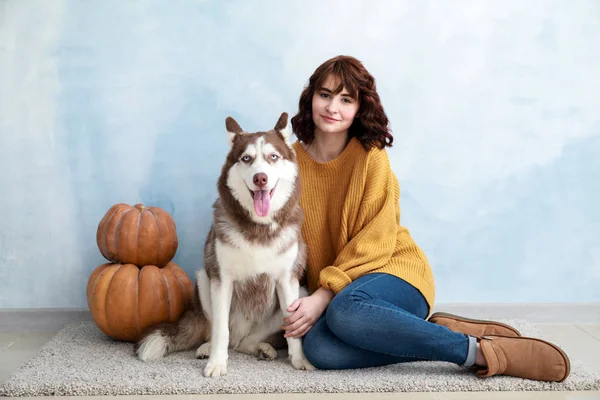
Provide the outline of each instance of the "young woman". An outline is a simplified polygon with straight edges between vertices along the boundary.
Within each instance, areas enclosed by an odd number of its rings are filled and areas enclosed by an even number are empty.
[[[391,168],[385,148],[392,145],[393,138],[388,128],[388,120],[376,89],[375,80],[359,60],[346,56],[339,56],[327,61],[317,68],[300,97],[298,113],[290,120],[298,141],[294,144],[303,184],[301,203],[305,213],[303,232],[308,248],[307,284],[311,295],[292,303],[287,311],[293,313],[284,320],[286,336],[302,337],[307,358],[316,367],[322,369],[343,369],[368,367],[420,360],[444,361],[475,369],[478,376],[485,377],[501,374],[546,381],[562,381],[567,378],[570,368],[568,357],[555,345],[538,339],[522,337],[515,328],[492,321],[478,321],[447,314],[436,313],[427,319],[434,304],[435,286],[432,271],[425,255],[412,239],[407,229],[400,225],[399,184]]]

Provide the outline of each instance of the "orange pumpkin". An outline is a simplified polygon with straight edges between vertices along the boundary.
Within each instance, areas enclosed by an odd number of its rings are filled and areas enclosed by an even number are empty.
[[[162,267],[173,260],[178,247],[178,241],[175,223],[171,215],[159,207],[145,207],[141,204],[131,205],[120,203],[112,206],[99,223],[96,236],[97,245],[102,255],[109,261],[113,263],[129,263],[140,266],[151,265]]]
[[[194,286],[185,271],[171,261],[163,269],[153,265],[147,265],[141,268],[131,264],[123,264],[111,263],[100,265],[93,271],[88,281],[86,292],[87,301],[92,318],[102,332],[116,340],[132,342],[139,340],[141,334],[145,328],[158,323],[169,322],[174,322],[180,317],[194,292]]]

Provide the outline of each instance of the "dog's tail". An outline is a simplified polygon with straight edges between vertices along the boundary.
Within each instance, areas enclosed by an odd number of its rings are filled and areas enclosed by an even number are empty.
[[[146,330],[141,339],[135,344],[134,349],[138,357],[143,361],[150,361],[159,359],[171,353],[179,351],[189,350],[202,344],[208,339],[210,332],[210,326],[203,312],[198,293],[198,288],[195,284],[195,292],[191,302],[178,321],[171,323],[163,323],[155,325]]]

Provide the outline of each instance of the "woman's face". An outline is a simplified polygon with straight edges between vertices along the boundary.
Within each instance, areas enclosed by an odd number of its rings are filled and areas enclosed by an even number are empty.
[[[345,87],[340,93],[333,95],[334,90],[338,87],[340,81],[330,75],[321,88],[316,88],[312,101],[312,117],[316,128],[315,135],[330,134],[346,134],[353,122],[359,108],[359,102],[351,96]]]

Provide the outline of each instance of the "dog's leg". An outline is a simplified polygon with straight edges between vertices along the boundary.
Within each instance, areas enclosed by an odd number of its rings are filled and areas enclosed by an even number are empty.
[[[204,314],[208,323],[212,325],[212,305],[211,296],[210,279],[209,279],[205,268],[203,268],[196,273],[198,289],[202,311]],[[197,359],[206,359],[210,356],[211,342],[209,341],[199,346],[195,354]]]
[[[297,279],[287,275],[278,280],[277,285],[277,291],[281,309],[283,316],[287,317],[291,314],[286,310],[293,302],[299,298],[299,283]],[[312,370],[316,369],[305,357],[302,346],[302,342],[300,338],[287,337],[287,339],[289,356],[292,364],[295,369]]]
[[[245,337],[240,343],[236,350],[242,353],[250,355],[255,356],[260,360],[273,360],[277,358],[277,353],[275,349],[269,344],[265,342],[259,341],[252,337]]]
[[[210,356],[211,348],[211,342],[209,341],[204,343],[196,350],[196,351],[195,355],[197,359],[205,359],[209,357]]]
[[[282,322],[282,318],[279,309],[272,316],[260,323],[254,325],[250,334],[242,340],[236,350],[243,353],[256,356],[261,360],[273,360],[277,358],[277,352],[273,346],[266,341],[274,334],[279,334],[283,339],[283,332],[281,328]]]
[[[209,359],[204,371],[204,376],[218,377],[227,373],[227,366],[229,339],[229,314],[231,302],[233,286],[233,282],[226,276],[222,276],[219,282],[211,282],[212,312],[212,322],[211,349]]]

